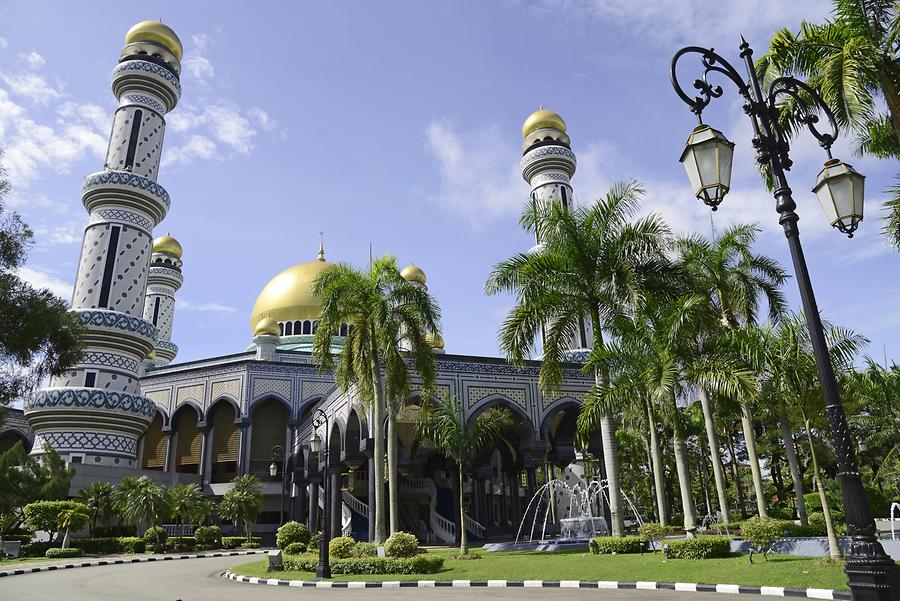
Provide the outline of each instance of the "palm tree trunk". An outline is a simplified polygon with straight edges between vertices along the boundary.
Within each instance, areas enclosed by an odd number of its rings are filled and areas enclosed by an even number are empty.
[[[877,78],[888,108],[890,117],[890,122],[896,139],[900,144],[900,94],[889,76],[881,69],[879,68]]]
[[[727,445],[731,457],[732,475],[735,482],[737,498],[740,510],[741,519],[746,518],[746,512],[745,507],[746,505],[744,493],[734,444],[734,432],[726,432],[726,437]]]
[[[804,411],[801,409],[803,416],[804,424],[808,441],[810,448],[810,456],[812,461],[814,485],[816,486],[822,506],[826,527],[826,532],[828,541],[830,558],[834,560],[840,560],[842,556],[835,532],[832,514],[820,473],[817,458],[811,433],[810,423]]]
[[[741,423],[747,449],[756,499],[759,517],[767,517],[767,509],[764,488],[758,456],[756,439],[751,416],[749,405],[744,402],[740,403],[741,411]]]
[[[392,534],[400,530],[399,517],[399,499],[398,450],[398,441],[396,427],[396,412],[394,406],[389,406],[387,411],[388,429],[387,445],[388,471],[389,507],[389,523],[390,533]]]
[[[672,399],[673,419],[673,448],[684,517],[684,528],[688,536],[692,536],[696,528],[696,515],[691,490],[691,479],[688,458],[687,446],[684,440],[676,399],[673,395]]]
[[[468,554],[468,548],[467,535],[465,525],[464,496],[464,491],[463,486],[464,482],[463,471],[463,467],[460,462],[458,465],[458,479],[459,491],[458,495],[460,522],[460,554],[464,555]]]
[[[706,391],[701,389],[699,395],[704,418],[704,422],[709,450],[709,456],[712,464],[718,501],[719,510],[722,516],[722,522],[726,527],[729,523],[727,495],[727,487],[725,481],[724,470],[719,452],[719,448],[711,406]]]
[[[796,502],[797,511],[801,525],[808,526],[808,517],[804,499],[802,475],[800,469],[793,438],[789,418],[783,411],[779,417],[779,425],[784,443],[785,453],[791,474]]]
[[[374,440],[374,473],[370,476],[375,478],[375,513],[374,517],[375,523],[375,543],[380,544],[385,541],[384,504],[384,463],[385,451],[383,426],[384,422],[384,393],[380,370],[378,364],[377,356],[373,353],[371,361],[371,369],[373,381],[374,399],[372,431]]]
[[[62,548],[68,548],[69,540],[69,529],[67,526],[65,529],[64,536],[62,542]]]
[[[668,525],[668,517],[666,509],[665,486],[665,481],[664,467],[662,457],[662,452],[659,444],[657,426],[654,411],[651,404],[647,402],[647,410],[648,424],[650,432],[650,448],[651,452],[654,488],[656,495],[656,502],[659,509],[658,514],[659,523],[664,526]]]

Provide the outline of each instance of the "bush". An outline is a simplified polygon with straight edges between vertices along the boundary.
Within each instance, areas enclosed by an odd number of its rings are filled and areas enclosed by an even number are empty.
[[[329,563],[332,574],[431,574],[442,571],[444,558],[424,553],[415,556],[402,558],[394,557],[365,557],[333,560]],[[315,572],[318,562],[315,557],[291,557],[284,560],[284,569],[311,572]]]
[[[730,543],[731,539],[728,537],[710,536],[696,536],[698,537],[668,541],[668,546],[667,557],[674,559],[704,559],[726,557],[730,556]]]
[[[261,547],[261,543],[256,541],[252,541],[248,542],[244,541],[240,546],[240,548],[245,549],[257,549]]]
[[[675,532],[674,528],[670,526],[662,526],[661,524],[648,522],[641,525],[638,530],[640,536],[649,543],[657,543]]]
[[[331,539],[329,543],[329,556],[338,559],[345,559],[351,557],[356,543],[351,537],[346,537],[342,536]]]
[[[33,542],[22,546],[20,550],[20,556],[25,557],[44,557],[47,550],[56,546],[58,543],[50,541],[43,541],[41,542]]]
[[[284,554],[291,555],[299,555],[304,553],[307,551],[307,547],[304,543],[300,542],[294,542],[287,545],[283,550]]]
[[[81,550],[83,554],[97,555],[112,554],[116,554],[121,552],[121,545],[119,539],[111,537],[93,537],[95,538],[75,539],[70,542],[71,547],[77,548]]]
[[[771,507],[767,510],[769,518],[792,521],[794,520],[794,512],[791,508],[783,507]]]
[[[143,537],[147,546],[156,552],[164,552],[166,547],[167,533],[164,528],[158,526],[147,528]]]
[[[310,541],[311,535],[309,530],[306,525],[295,521],[291,521],[284,524],[277,530],[276,539],[276,544],[278,548],[283,550],[290,544],[298,542],[308,545]]]
[[[104,527],[98,526],[94,528],[94,537],[99,538],[133,537],[137,536],[137,528],[133,525],[118,525],[116,526],[106,526]]]
[[[766,559],[769,552],[772,546],[776,541],[784,536],[785,531],[791,532],[789,526],[793,526],[792,522],[765,517],[755,516],[744,521],[742,528],[742,537],[751,543],[752,548],[756,551],[763,554]]]
[[[386,557],[411,557],[416,555],[418,551],[418,541],[415,536],[407,532],[397,531],[386,540],[384,546]]]
[[[321,535],[317,533],[311,535],[308,543],[307,544],[308,549],[314,550],[318,550],[320,545],[321,539]]]
[[[243,546],[247,539],[243,536],[222,536],[222,548],[229,549],[234,549]],[[261,537],[251,537],[251,542],[255,543],[259,546],[261,543]]]
[[[619,554],[642,553],[647,549],[647,540],[639,536],[610,537],[599,537],[591,539],[589,546],[592,553],[597,554]]]
[[[202,526],[195,529],[194,536],[199,550],[206,550],[217,549],[222,546],[222,532],[220,526]]]
[[[87,506],[73,501],[37,501],[24,506],[23,511],[29,528],[34,531],[44,531],[50,533],[54,533],[58,531],[59,516],[62,511],[76,509],[85,513],[89,512]]]
[[[371,542],[357,542],[353,550],[352,557],[377,557],[378,551],[378,544]]]
[[[166,542],[166,550],[183,551],[191,551],[195,550],[197,546],[196,537],[194,536],[176,536],[172,537],[169,537]]]
[[[58,548],[54,547],[46,550],[45,557],[50,558],[68,558],[77,557],[82,555],[81,549],[73,547],[71,548]]]
[[[118,540],[121,546],[121,553],[130,554],[138,554],[146,552],[146,543],[144,539],[136,536],[126,536],[124,537],[119,537]]]

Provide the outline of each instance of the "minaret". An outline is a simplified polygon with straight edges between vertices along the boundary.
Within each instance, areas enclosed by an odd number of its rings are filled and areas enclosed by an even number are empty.
[[[573,205],[573,192],[571,181],[576,169],[576,157],[570,146],[570,139],[566,132],[566,124],[562,117],[556,113],[542,107],[527,118],[522,127],[523,149],[523,156],[521,160],[521,169],[523,177],[531,186],[531,202],[538,206],[546,206],[556,202],[569,210]],[[571,345],[571,350],[567,359],[572,361],[581,362],[585,361],[592,345],[593,337],[589,320],[585,319]],[[540,249],[541,239],[540,226],[535,229],[536,246],[531,250],[535,252]]]
[[[126,35],[124,47],[112,75],[112,89],[119,103],[115,114],[104,170],[87,176],[82,187],[82,200],[90,219],[85,231],[71,307],[83,327],[84,353],[74,370],[52,379],[48,388],[41,389],[25,402],[25,415],[35,432],[34,454],[42,454],[44,445],[49,444],[71,463],[130,466],[135,464],[137,441],[155,415],[155,403],[140,395],[138,376],[141,364],[154,349],[157,330],[149,320],[143,318],[146,289],[152,254],[152,230],[168,212],[170,201],[167,191],[156,182],[165,127],[164,115],[175,107],[180,97],[180,63],[183,47],[174,31],[158,21],[145,21],[134,26]]]
[[[406,281],[418,286],[427,291],[427,278],[425,272],[419,267],[412,263],[401,271],[401,275]],[[435,354],[444,354],[444,342],[442,336],[437,332],[430,332],[426,334],[426,340]],[[408,339],[404,338],[401,342],[401,348],[408,351],[410,346]]]
[[[154,239],[152,246],[152,252],[143,317],[157,328],[154,365],[158,367],[169,364],[177,354],[178,348],[171,340],[175,305],[174,294],[183,284],[183,277],[181,272],[183,251],[179,241],[167,234]]]

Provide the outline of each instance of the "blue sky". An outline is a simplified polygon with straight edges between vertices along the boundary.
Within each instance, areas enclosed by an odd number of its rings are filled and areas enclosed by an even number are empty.
[[[822,1],[709,2],[668,0],[638,3],[606,0],[245,3],[215,1],[139,3],[8,1],[0,8],[0,142],[14,190],[10,202],[36,230],[37,242],[22,275],[69,298],[86,218],[78,193],[84,175],[101,169],[115,103],[109,81],[128,27],[141,20],[158,17],[177,30],[185,46],[182,102],[169,117],[159,182],[172,194],[172,210],[157,232],[171,232],[183,244],[185,284],[178,294],[173,341],[180,345],[179,361],[240,351],[250,342],[249,313],[258,292],[277,271],[315,257],[319,231],[325,231],[327,258],[364,265],[370,248],[422,266],[443,309],[444,336],[448,352],[496,356],[496,330],[513,299],[484,297],[482,284],[494,263],[533,244],[517,224],[518,213],[530,190],[518,172],[521,121],[542,104],[564,116],[579,163],[573,182],[579,202],[589,202],[616,180],[639,178],[649,190],[645,210],[662,212],[676,230],[710,233],[710,214],[691,194],[678,158],[694,119],[671,89],[667,76],[671,55],[684,44],[711,45],[736,62],[740,32],[762,53],[774,27],[825,18],[830,4]],[[799,206],[801,231],[823,314],[872,338],[872,355],[900,357],[900,257],[881,242],[877,207],[897,168],[896,163],[853,158],[848,143],[835,150],[867,175],[867,218],[852,241],[830,229],[810,190],[824,157],[809,137],[796,143],[791,180]],[[760,249],[790,265],[772,201],[754,172],[749,144],[750,130],[732,89],[705,116],[738,145],[732,191],[715,217],[716,229],[736,220],[761,222]],[[791,303],[798,306],[795,282],[785,286]]]

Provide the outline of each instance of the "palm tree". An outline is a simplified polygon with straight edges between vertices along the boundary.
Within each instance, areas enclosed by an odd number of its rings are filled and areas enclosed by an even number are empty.
[[[873,474],[877,474],[881,465],[889,464],[890,460],[900,452],[900,366],[892,364],[890,368],[880,366],[871,359],[867,357],[867,369],[857,373],[848,384],[852,386],[854,399],[859,408],[849,419],[850,424],[857,429],[867,448],[877,451],[879,456],[878,465],[873,467]]]
[[[219,506],[219,513],[225,519],[240,523],[248,544],[252,539],[250,523],[256,519],[262,504],[262,496],[260,490],[260,479],[253,474],[246,474],[233,479],[231,488],[224,494]]]
[[[76,497],[77,501],[83,504],[88,508],[90,536],[93,537],[98,521],[104,521],[113,514],[113,500],[114,486],[107,482],[94,482],[79,491]]]
[[[752,246],[760,229],[755,225],[739,224],[730,227],[710,241],[700,236],[683,237],[676,242],[682,265],[690,274],[698,291],[707,295],[713,311],[719,320],[719,329],[738,329],[743,324],[755,324],[760,310],[761,296],[767,299],[769,318],[774,321],[784,312],[785,302],[780,287],[787,277],[786,273],[774,259],[753,252]],[[755,435],[751,414],[752,408],[749,397],[738,398],[741,411],[741,424],[748,453],[759,516],[766,517],[767,509]],[[700,396],[721,511],[726,525],[728,521],[724,476],[712,412],[706,392],[701,390]]]
[[[79,506],[64,510],[59,513],[58,522],[58,527],[64,534],[62,544],[62,548],[68,548],[70,530],[78,530],[84,526],[90,519],[87,507],[83,505],[79,504]]]
[[[177,517],[182,525],[189,524],[197,506],[203,498],[201,490],[197,484],[190,483],[188,484],[174,484],[167,490],[168,500],[172,515]]]
[[[417,429],[420,436],[434,445],[437,451],[456,462],[459,481],[458,507],[460,522],[460,555],[468,554],[468,545],[465,524],[464,495],[464,469],[466,464],[470,462],[483,450],[501,437],[503,431],[513,424],[512,416],[508,409],[500,407],[492,408],[479,414],[472,422],[468,423],[464,407],[458,398],[447,393],[440,399],[428,399],[422,403]]]
[[[217,506],[211,499],[204,497],[195,502],[191,516],[191,521],[199,526],[203,526],[207,525],[209,521],[217,512]]]
[[[691,489],[691,475],[688,456],[686,427],[678,403],[694,386],[731,394],[747,391],[753,384],[749,369],[724,352],[716,352],[711,346],[698,353],[696,333],[709,318],[705,296],[690,293],[671,302],[649,300],[635,319],[621,318],[612,322],[610,330],[616,334],[616,339],[594,349],[588,363],[589,367],[619,377],[611,377],[607,383],[598,383],[586,397],[578,422],[580,436],[590,432],[604,413],[622,404],[625,398],[633,395],[633,386],[619,387],[622,382],[640,381],[672,429],[672,442],[684,517],[684,529],[691,535],[697,527],[696,512]]]
[[[123,478],[113,493],[113,502],[118,512],[127,523],[136,524],[143,522],[150,527],[157,527],[170,513],[169,501],[165,487],[155,482],[146,476],[135,477],[131,476]]]
[[[537,340],[541,339],[543,353],[539,383],[544,392],[558,389],[562,379],[562,365],[576,335],[585,326],[589,326],[593,349],[603,346],[603,330],[618,316],[633,310],[669,275],[670,265],[664,252],[670,231],[657,215],[636,218],[643,190],[637,182],[615,184],[603,197],[590,206],[569,210],[557,204],[543,206],[535,203],[527,206],[521,220],[523,227],[540,234],[541,244],[531,252],[518,254],[496,265],[486,284],[487,294],[515,293],[518,301],[502,325],[499,336],[499,346],[513,365],[520,365],[533,351]],[[616,438],[615,411],[610,411],[599,418],[608,483],[612,533],[617,536],[624,535],[623,509]],[[609,378],[602,370],[594,370],[597,385],[604,386]]]
[[[440,311],[436,302],[424,288],[405,280],[400,274],[394,257],[386,256],[373,261],[368,272],[359,271],[346,264],[334,265],[323,271],[314,282],[313,292],[321,301],[321,314],[314,341],[313,352],[323,370],[333,370],[337,384],[346,392],[354,386],[364,401],[373,408],[372,430],[375,443],[374,453],[375,503],[375,542],[383,542],[385,538],[383,491],[384,423],[386,399],[391,399],[390,419],[394,419],[400,402],[408,398],[411,391],[409,357],[426,393],[433,386],[435,367],[433,351],[426,338],[429,332],[439,332]],[[389,486],[391,497],[391,528],[397,529],[399,503],[397,499],[398,482],[395,453],[393,459],[389,455]],[[343,324],[349,324],[349,331],[339,359],[332,354],[331,343]]]

